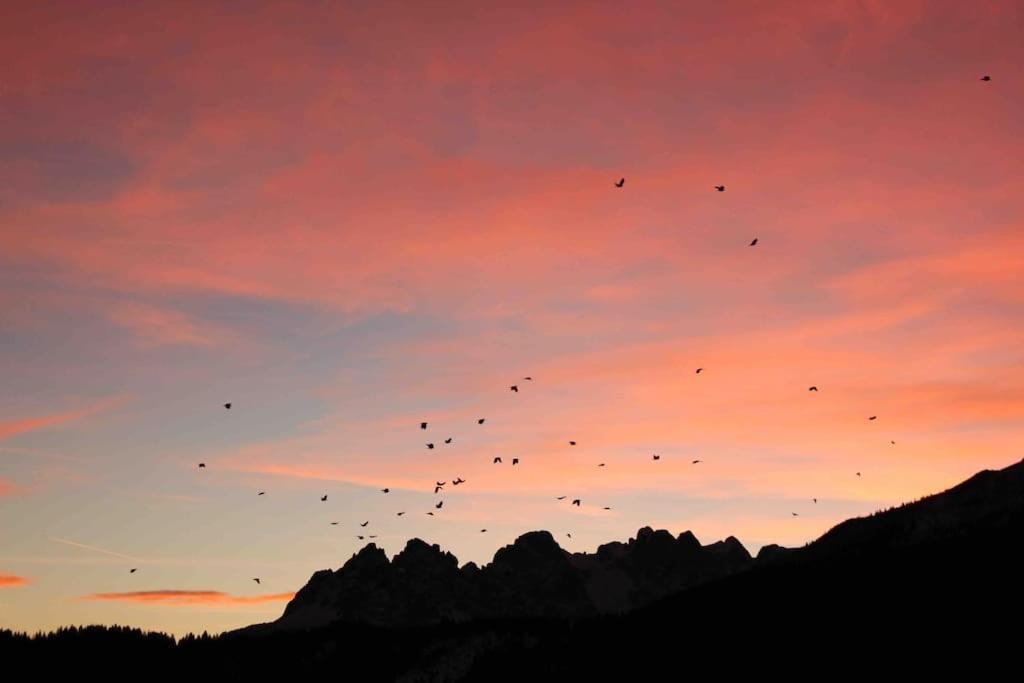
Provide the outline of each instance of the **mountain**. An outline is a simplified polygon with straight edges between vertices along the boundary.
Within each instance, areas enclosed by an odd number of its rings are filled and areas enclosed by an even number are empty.
[[[379,626],[422,626],[448,621],[458,622],[479,619],[537,617],[576,618],[628,611],[685,588],[733,574],[749,567],[754,560],[734,537],[703,547],[690,531],[674,537],[667,531],[643,528],[627,543],[615,542],[602,545],[595,554],[570,553],[561,548],[548,531],[530,531],[496,552],[491,563],[479,568],[472,562],[460,568],[454,555],[414,538],[391,560],[374,544],[366,545],[338,570],[319,570],[295,596],[277,621],[252,629],[263,632],[310,628],[340,621],[367,623]]]
[[[365,681],[649,680],[703,675],[813,678],[959,676],[971,681],[1008,678],[1019,664],[1019,623],[1024,604],[1024,468],[1024,461],[999,471],[984,471],[951,489],[910,504],[840,524],[800,550],[766,546],[754,561],[734,538],[702,547],[692,535],[642,529],[632,541],[606,544],[593,554],[567,554],[547,532],[530,532],[498,551],[490,565],[459,567],[454,556],[416,539],[390,561],[378,547],[366,546],[339,570],[317,572],[276,622],[216,637],[173,639],[126,629],[72,628],[32,637],[0,631],[0,658],[11,671],[30,670],[39,678],[94,676],[178,680],[188,677],[222,681],[289,680],[327,674]]]

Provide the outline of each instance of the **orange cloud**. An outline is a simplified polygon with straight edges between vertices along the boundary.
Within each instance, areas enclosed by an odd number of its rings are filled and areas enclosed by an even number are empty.
[[[0,574],[0,588],[7,587],[12,587],[26,585],[31,582],[27,578],[18,576]]]
[[[57,427],[106,411],[119,403],[123,399],[108,399],[80,409],[60,413],[56,413],[35,417],[4,421],[0,422],[0,439],[5,439],[23,433]]]
[[[202,590],[198,591],[180,590],[155,590],[118,593],[101,593],[85,596],[81,599],[101,601],[117,601],[176,606],[210,605],[221,606],[239,606],[263,603],[288,601],[294,597],[294,593],[285,593],[249,596],[236,596],[217,591]]]

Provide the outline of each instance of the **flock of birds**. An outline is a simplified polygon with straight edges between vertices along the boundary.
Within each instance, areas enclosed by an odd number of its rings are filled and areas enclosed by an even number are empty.
[[[447,481],[435,481],[433,489],[435,495],[443,494]],[[467,482],[460,476],[450,481],[452,486],[458,486]],[[616,188],[623,189],[626,181],[624,176],[613,183]],[[376,534],[356,535],[357,540],[376,539]],[[581,498],[571,498],[570,506],[580,507],[582,502]],[[726,184],[713,185],[715,192],[726,192]],[[514,393],[520,393],[519,384],[512,384],[507,388]],[[444,500],[438,500],[434,506],[435,510],[441,510],[444,504]],[[494,456],[492,464],[504,464],[501,456]],[[980,77],[979,81],[992,82],[991,76],[986,74]],[[428,421],[421,421],[420,430],[427,430],[429,425]],[[759,240],[756,236],[747,246],[754,247],[758,245]],[[519,465],[520,460],[517,456],[511,459],[511,466]],[[443,440],[444,444],[449,445],[453,443],[454,438],[450,436]],[[435,442],[426,442],[426,448],[432,451],[435,447]],[[809,392],[819,392],[818,386],[812,385],[807,388]],[[477,418],[477,425],[485,425],[486,417]],[[228,402],[223,404],[224,409],[231,410],[234,403]],[[533,382],[533,376],[524,376],[520,381]],[[652,461],[660,461],[662,456],[658,454],[652,454]],[[362,528],[367,528],[371,522],[367,520],[358,525]],[[702,459],[693,459],[690,464],[695,465],[703,463]],[[570,497],[566,495],[556,497],[556,501],[564,501]],[[878,419],[878,415],[872,415],[867,418],[870,423]],[[577,445],[577,440],[568,440],[568,445],[572,447]],[[328,494],[320,496],[321,503],[328,501]],[[197,468],[206,470],[206,464],[200,461]],[[706,369],[697,367],[694,374],[701,374]],[[429,516],[435,516],[434,509],[424,513]],[[406,514],[406,511],[398,511],[395,515],[400,517]],[[139,570],[136,566],[129,570],[132,575]],[[386,487],[380,490],[385,494],[390,493],[390,489]],[[261,583],[259,576],[251,579],[257,584]],[[330,525],[338,526],[340,522],[331,520]],[[793,517],[800,517],[799,512],[790,512]],[[260,490],[256,495],[264,496],[266,491]],[[812,504],[818,504],[818,498],[813,497]],[[605,467],[606,463],[597,463],[597,467]],[[862,473],[858,470],[854,476],[861,477]],[[610,511],[612,507],[604,506],[603,510]],[[486,533],[488,529],[482,528],[479,533]],[[890,440],[890,445],[895,445],[896,441]],[[568,538],[572,538],[571,533],[565,533]]]

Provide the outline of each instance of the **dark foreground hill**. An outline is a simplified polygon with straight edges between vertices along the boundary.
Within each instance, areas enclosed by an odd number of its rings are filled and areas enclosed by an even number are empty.
[[[1024,603],[1024,462],[1002,470],[982,472],[951,490],[902,507],[842,523],[815,542],[799,550],[768,549],[744,569],[698,582],[623,615],[605,609],[595,616],[478,616],[433,622],[437,611],[414,611],[416,625],[378,625],[340,621],[316,628],[253,629],[214,638],[186,639],[177,643],[165,636],[113,629],[67,630],[35,639],[0,633],[0,658],[8,672],[26,670],[43,679],[58,675],[112,679],[289,680],[312,676],[354,680],[674,680],[706,675],[813,678],[960,675],[975,680],[1017,677]],[[533,556],[523,553],[516,568],[529,572]]]

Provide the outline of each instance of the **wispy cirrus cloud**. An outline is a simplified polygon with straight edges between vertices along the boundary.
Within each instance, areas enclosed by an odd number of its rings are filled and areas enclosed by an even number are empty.
[[[244,596],[232,595],[218,591],[206,590],[186,590],[163,589],[159,590],[116,593],[99,593],[83,596],[83,600],[126,602],[174,606],[203,606],[207,605],[222,606],[240,606],[287,601],[293,598],[295,593],[284,593]]]
[[[25,417],[0,421],[0,440],[8,438],[24,433],[63,426],[109,410],[123,402],[124,398],[111,398],[96,402],[90,405],[73,410],[32,417]]]
[[[30,579],[21,576],[0,574],[0,588],[22,586],[30,583]]]

